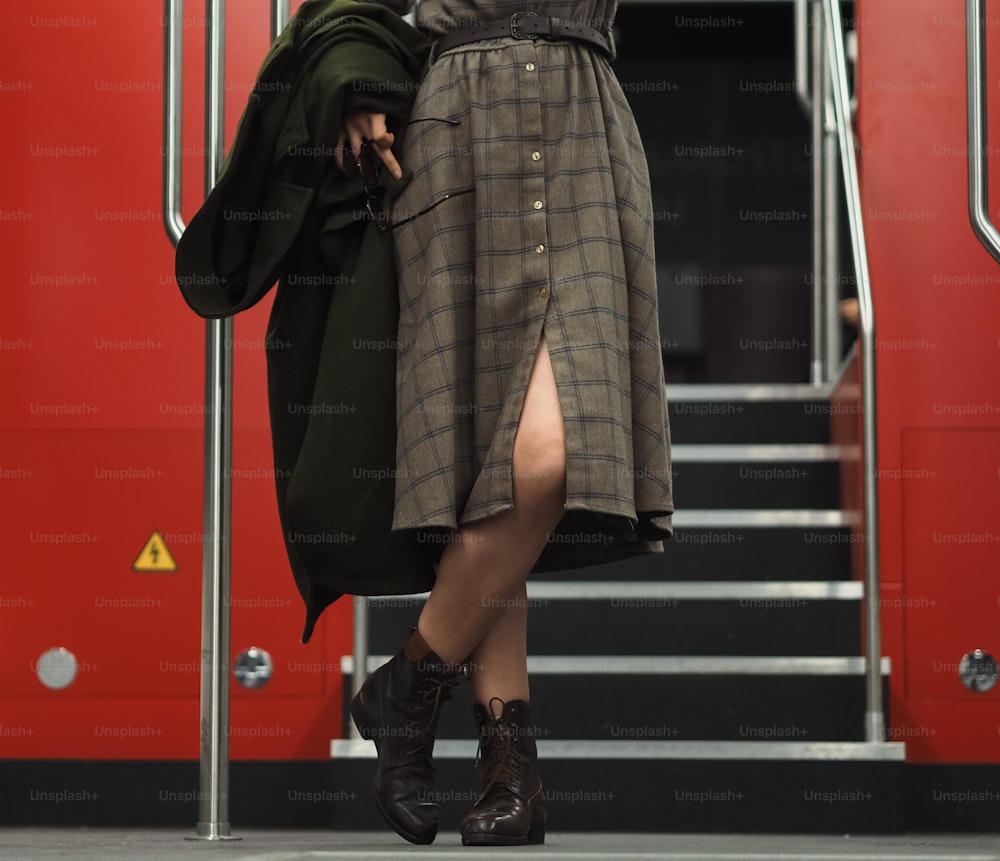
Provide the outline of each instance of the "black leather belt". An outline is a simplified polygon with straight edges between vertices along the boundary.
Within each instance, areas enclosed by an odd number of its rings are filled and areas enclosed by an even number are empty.
[[[517,39],[534,39],[542,36],[551,39],[572,39],[591,44],[604,52],[609,59],[613,60],[615,55],[614,43],[610,33],[604,33],[594,28],[574,23],[571,19],[538,16],[535,12],[516,12],[507,19],[487,21],[480,25],[453,30],[437,39],[434,44],[433,60],[443,52],[458,46],[477,41],[510,36]]]

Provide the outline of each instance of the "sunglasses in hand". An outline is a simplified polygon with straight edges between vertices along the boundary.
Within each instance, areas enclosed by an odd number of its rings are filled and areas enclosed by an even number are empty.
[[[471,193],[474,189],[469,189],[445,194],[435,202],[415,213],[406,217],[400,218],[386,209],[381,199],[384,190],[376,187],[384,165],[377,152],[373,141],[364,138],[359,152],[355,157],[355,162],[359,175],[363,181],[366,198],[366,217],[375,223],[379,232],[388,232],[428,212],[451,197]],[[433,121],[458,125],[460,121],[447,119],[421,118],[412,120],[400,127],[418,122]]]
[[[364,184],[364,190],[366,197],[366,209],[367,217],[376,223],[377,229],[381,232],[386,232],[392,229],[390,214],[381,202],[381,193],[377,193],[376,184],[380,176],[383,163],[375,151],[375,147],[372,141],[364,138],[359,153],[355,158],[355,163],[359,174]]]

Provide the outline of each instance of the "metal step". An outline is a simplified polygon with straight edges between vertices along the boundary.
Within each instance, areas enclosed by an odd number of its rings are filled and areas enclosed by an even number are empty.
[[[682,582],[618,581],[557,581],[529,579],[526,585],[528,599],[532,601],[570,599],[612,600],[634,598],[655,598],[685,600],[762,600],[773,599],[856,600],[863,598],[863,584],[859,581],[696,581]],[[370,608],[376,609],[384,605],[396,605],[401,602],[426,600],[430,592],[372,597],[367,599]]]
[[[677,387],[693,391],[674,392],[668,385],[667,393],[672,443],[676,445],[693,444],[824,444],[829,442],[831,413],[844,407],[833,407],[823,396],[806,396],[808,386],[770,387]]]
[[[850,454],[833,445],[804,443],[763,445],[745,444],[680,444],[672,447],[675,497],[684,509],[711,509],[719,506],[734,509],[835,509],[839,507],[840,460]]]
[[[674,497],[681,509],[712,509],[716,507],[750,510],[754,509],[783,510],[791,509],[832,510],[840,506],[840,464],[832,461],[799,461],[791,460],[749,461],[721,460],[717,462],[703,460],[673,464]]]
[[[835,385],[829,382],[818,386],[807,384],[690,384],[666,385],[667,401],[676,402],[734,402],[769,403],[827,401],[832,394]]]
[[[855,581],[826,582],[806,581],[764,582],[719,581],[705,582],[597,581],[567,581],[529,580],[527,586],[529,654],[544,656],[558,654],[591,655],[596,651],[612,656],[662,656],[675,655],[796,656],[807,643],[815,656],[835,656],[856,650],[860,641],[860,613],[857,605],[863,594],[863,584]],[[377,652],[394,652],[400,635],[415,624],[428,593],[369,598],[368,603],[371,626],[370,647]]]
[[[547,746],[543,739],[538,748],[550,831],[647,831],[685,833],[858,833],[899,832],[902,819],[903,773],[902,749],[886,745],[815,745],[810,749],[751,744],[724,748],[712,745],[660,743]],[[357,802],[332,806],[329,828],[376,829],[393,839],[371,796],[375,765],[370,742],[368,755],[337,755],[329,759],[333,785]],[[454,828],[475,802],[477,781],[474,741],[453,750],[443,747],[441,757],[435,749],[436,785],[440,803],[439,843],[455,839]],[[669,846],[671,838],[664,833],[663,846]],[[580,755],[578,747],[592,753]]]
[[[566,740],[606,740],[639,739],[725,741],[767,740],[830,741],[860,742],[864,740],[865,682],[858,666],[802,666],[802,662],[745,662],[668,660],[661,665],[615,672],[619,667],[580,668],[578,672],[539,672],[531,677],[530,688],[535,720],[542,738]],[[474,695],[471,686],[463,687],[443,709],[437,735],[441,739],[473,738],[475,722],[470,708]],[[351,726],[349,685],[344,690],[342,707],[346,726]],[[883,691],[888,694],[888,673],[883,674]],[[568,669],[555,662],[548,669]]]
[[[843,459],[858,459],[857,446],[840,446],[828,444],[798,443],[800,444],[675,444],[671,446],[671,455],[674,463],[716,462],[724,461],[749,462],[770,462],[774,461],[807,462],[839,461]]]
[[[528,670],[530,675],[551,674],[655,674],[674,675],[693,674],[732,675],[736,674],[765,675],[864,675],[866,659],[859,657],[678,656],[632,655],[628,656],[528,655]],[[392,655],[368,655],[368,668],[369,674],[392,658]],[[353,674],[353,655],[341,656],[340,668],[345,677]],[[888,676],[892,667],[889,656],[882,656],[880,669],[883,676]]]
[[[592,740],[560,741],[539,739],[537,743],[539,758],[547,760],[558,759],[655,760],[739,760],[899,761],[905,761],[905,744],[893,742],[825,742],[641,741],[624,740],[620,741]],[[377,754],[373,743],[364,739],[331,740],[331,758],[375,759]],[[434,758],[475,760],[477,742],[473,739],[440,739],[435,742]]]
[[[682,509],[673,514],[674,527],[703,529],[718,528],[776,528],[793,526],[804,528],[825,529],[857,525],[859,517],[853,512],[823,509],[817,510],[802,510],[798,509],[780,510],[697,509]]]
[[[790,581],[797,578],[806,581],[844,582],[850,575],[850,554],[856,538],[849,527],[814,527],[810,528],[773,526],[766,529],[755,527],[675,528],[673,537],[664,543],[664,553],[646,555],[612,564],[533,575],[552,581],[657,581],[670,580],[707,582],[743,580],[750,581]]]

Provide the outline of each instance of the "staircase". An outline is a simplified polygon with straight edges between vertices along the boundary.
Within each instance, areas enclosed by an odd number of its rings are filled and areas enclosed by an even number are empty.
[[[669,386],[677,513],[674,537],[663,554],[608,566],[547,574],[529,581],[529,667],[534,712],[543,736],[538,744],[552,830],[716,832],[900,833],[903,829],[901,784],[904,744],[864,742],[864,659],[860,657],[862,584],[850,580],[850,516],[839,510],[838,453],[829,443],[829,400],[810,386]],[[436,750],[442,829],[454,828],[475,798],[473,719],[462,695],[444,708]],[[371,600],[369,672],[393,654],[419,614],[422,595]],[[336,787],[370,798],[375,746],[361,740],[334,740],[331,753]],[[333,827],[385,828],[373,804],[352,804]],[[354,671],[349,655],[341,663],[346,676]],[[883,680],[888,678],[889,661],[882,659]]]

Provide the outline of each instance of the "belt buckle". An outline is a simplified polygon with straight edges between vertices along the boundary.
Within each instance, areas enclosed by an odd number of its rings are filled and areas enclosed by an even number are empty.
[[[516,39],[528,39],[532,40],[537,39],[539,34],[527,34],[523,35],[519,32],[518,25],[518,20],[523,17],[529,16],[538,17],[537,13],[533,11],[514,12],[510,17],[510,36]]]

